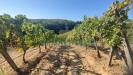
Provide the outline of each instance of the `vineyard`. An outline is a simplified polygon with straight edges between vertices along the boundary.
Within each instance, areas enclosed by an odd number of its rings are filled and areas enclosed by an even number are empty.
[[[18,15],[13,18],[10,15],[6,14],[0,16],[0,71],[0,75],[133,75],[133,56],[131,40],[132,40],[132,27],[129,22],[128,16],[128,12],[130,11],[132,5],[132,1],[131,0],[127,0],[121,1],[116,0],[109,8],[101,17],[95,17],[97,16],[92,17],[84,16],[82,22],[74,27],[72,30],[67,30],[61,33],[55,33],[55,31],[48,29],[41,23],[34,23],[30,21],[29,20],[25,15]]]

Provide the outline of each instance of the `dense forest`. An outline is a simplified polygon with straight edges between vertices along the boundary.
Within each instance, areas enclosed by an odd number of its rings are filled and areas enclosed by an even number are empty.
[[[29,19],[29,21],[31,21],[33,23],[40,23],[45,26],[45,28],[52,30],[53,30],[57,33],[62,33],[62,32],[71,30],[75,27],[74,26],[81,23],[80,21],[75,22],[70,20],[58,19]]]

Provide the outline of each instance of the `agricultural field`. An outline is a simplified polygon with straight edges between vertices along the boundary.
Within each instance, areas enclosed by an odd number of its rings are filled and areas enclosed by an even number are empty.
[[[80,12],[81,9],[77,8],[78,10],[77,14],[81,14],[83,19],[79,21],[75,21],[63,19],[49,19],[35,19],[35,17],[29,18],[25,15],[21,14],[10,14],[12,15],[6,14],[0,15],[0,75],[133,75],[133,22],[131,14],[133,1],[131,0],[124,0],[120,1],[118,0],[109,2],[111,4],[108,9],[105,10],[103,14],[99,14],[99,16],[95,15],[93,17],[87,16],[83,17],[83,13]],[[50,7],[55,7],[56,2],[51,5],[47,0],[45,5],[48,4],[49,8],[45,7],[54,11],[56,10]],[[29,14],[35,16],[35,9],[34,12]],[[81,4],[82,1],[78,3],[84,6],[87,3]],[[65,3],[62,12],[66,8]],[[30,4],[37,4],[34,1]],[[62,5],[56,8],[62,8]],[[90,14],[94,11],[87,12]],[[59,16],[56,12],[51,15],[55,14]],[[47,10],[50,14],[51,10]],[[60,3],[60,1],[57,1],[57,4]],[[40,2],[39,5],[45,2]],[[88,10],[90,8],[86,7],[88,8],[84,10]],[[80,16],[73,17],[73,18],[80,17]],[[22,7],[18,7],[19,10]],[[42,17],[43,15],[38,13]],[[16,8],[18,5],[15,4]],[[10,0],[8,4],[10,5]],[[41,7],[40,10],[44,8]],[[0,5],[2,5],[0,1]],[[74,4],[70,4],[70,6]],[[22,10],[25,8],[21,9]],[[25,10],[28,11],[30,10]],[[72,19],[75,20],[77,19]]]

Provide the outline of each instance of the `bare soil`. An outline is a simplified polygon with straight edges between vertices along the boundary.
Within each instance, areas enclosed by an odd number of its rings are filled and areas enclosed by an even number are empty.
[[[108,53],[110,52],[106,51],[107,52],[100,51],[102,57],[100,58],[97,57],[96,50],[94,48],[90,48],[90,46],[86,51],[85,47],[73,45],[74,46],[56,46],[56,45],[52,47],[49,47],[49,51],[46,55],[42,57],[40,62],[37,64],[35,68],[32,68],[30,73],[28,74],[31,75],[126,75],[126,71],[125,73],[124,68],[122,60],[115,59],[115,57],[113,57],[112,66],[110,67],[108,67],[109,54]],[[1,71],[3,71],[0,75],[13,75],[14,72],[6,62],[0,64]],[[35,58],[35,57],[39,55],[39,49],[37,48],[33,48],[29,49],[26,55],[27,59],[26,57],[27,60],[31,60]],[[22,60],[22,56],[18,57],[19,58],[14,59],[15,63],[20,67],[21,66],[23,66]],[[12,57],[13,58],[14,58],[19,55],[23,54],[22,52],[12,51],[12,53],[10,53]],[[42,52],[44,52],[46,51],[43,45],[42,48]],[[1,61],[5,60],[1,57],[0,61]]]

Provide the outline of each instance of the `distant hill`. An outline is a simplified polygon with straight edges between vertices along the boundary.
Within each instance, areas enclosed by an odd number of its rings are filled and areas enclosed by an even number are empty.
[[[53,30],[57,33],[63,32],[73,29],[75,25],[76,26],[78,24],[80,24],[80,22],[75,22],[70,20],[60,19],[30,19],[28,20],[34,23],[40,23],[46,27],[48,29]]]

